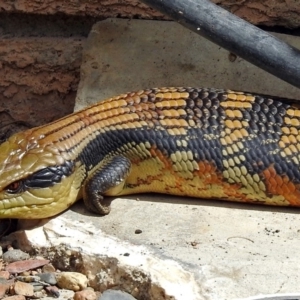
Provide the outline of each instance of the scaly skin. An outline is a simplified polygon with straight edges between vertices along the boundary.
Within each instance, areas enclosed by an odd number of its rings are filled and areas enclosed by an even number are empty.
[[[68,208],[75,201],[83,196],[89,209],[107,214],[110,210],[102,204],[102,195],[116,196],[136,193],[153,192],[202,198],[208,198],[276,205],[300,206],[300,171],[299,167],[300,155],[300,109],[296,101],[261,95],[213,89],[173,88],[161,88],[130,93],[109,99],[47,125],[25,131],[14,135],[0,146],[0,218],[14,218],[33,219],[53,216]]]

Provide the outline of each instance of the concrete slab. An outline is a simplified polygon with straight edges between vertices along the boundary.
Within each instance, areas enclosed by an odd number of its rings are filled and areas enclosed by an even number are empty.
[[[136,245],[143,245],[158,257],[162,259],[172,259],[180,263],[183,267],[196,277],[203,299],[240,299],[260,294],[298,292],[300,282],[298,261],[300,257],[300,245],[297,241],[300,237],[300,225],[298,211],[291,209],[279,209],[212,201],[198,201],[187,199],[170,197],[163,195],[141,195],[138,202],[136,197],[125,199],[118,198],[113,201],[111,214],[105,217],[91,216],[80,202],[63,215],[67,218],[85,223],[90,222],[107,234]],[[138,229],[142,231],[139,235],[135,233]]]
[[[182,86],[228,88],[232,89],[255,92],[293,98],[300,98],[298,89],[284,82],[210,42],[176,23],[164,21],[129,20],[109,19],[94,25],[85,46],[81,71],[81,78],[77,95],[76,110],[105,98],[117,95],[117,94],[146,88],[168,86]],[[273,34],[296,47],[300,48],[300,38],[281,34]]]
[[[265,207],[201,200],[195,200],[158,195],[140,195],[112,201],[112,212],[108,216],[100,217],[89,214],[80,202],[62,215],[65,219],[78,221],[82,224],[90,223],[114,239],[137,246],[142,245],[161,260],[170,259],[175,261],[195,279],[197,293],[185,297],[173,296],[177,299],[241,299],[261,294],[296,293],[300,291],[300,276],[298,262],[300,258],[300,225],[299,210],[295,209]],[[84,52],[81,79],[77,100],[77,109],[92,102],[127,91],[156,86],[210,86],[246,90],[290,97],[299,98],[299,91],[287,84],[237,58],[193,33],[173,22],[140,21],[136,20],[107,20],[95,25],[90,35]],[[300,48],[300,39],[279,35],[283,39]],[[173,274],[164,274],[166,279]]]

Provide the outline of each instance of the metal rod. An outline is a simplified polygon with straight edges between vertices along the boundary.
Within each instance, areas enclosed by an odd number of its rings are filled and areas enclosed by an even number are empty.
[[[230,51],[279,78],[299,88],[300,88],[300,51],[296,48],[291,46],[270,34],[262,30],[234,15],[207,0],[140,0],[143,2],[169,16],[184,26],[201,35],[213,42]]]

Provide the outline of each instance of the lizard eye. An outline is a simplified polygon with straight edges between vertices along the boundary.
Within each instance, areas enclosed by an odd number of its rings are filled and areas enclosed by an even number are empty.
[[[23,186],[22,181],[16,181],[8,185],[5,189],[8,193],[13,194],[17,193],[21,191],[22,191]]]

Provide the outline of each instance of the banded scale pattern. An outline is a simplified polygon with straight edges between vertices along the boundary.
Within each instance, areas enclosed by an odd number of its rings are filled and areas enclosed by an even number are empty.
[[[54,215],[69,207],[73,202],[82,197],[86,198],[85,187],[93,187],[93,193],[104,195],[121,195],[145,192],[154,192],[203,198],[209,198],[276,205],[300,206],[300,171],[299,167],[300,155],[300,108],[296,101],[269,96],[218,89],[194,88],[162,88],[145,90],[121,95],[99,103],[47,125],[31,129],[13,136],[0,146],[0,217],[41,218]],[[92,184],[86,184],[92,180]]]

